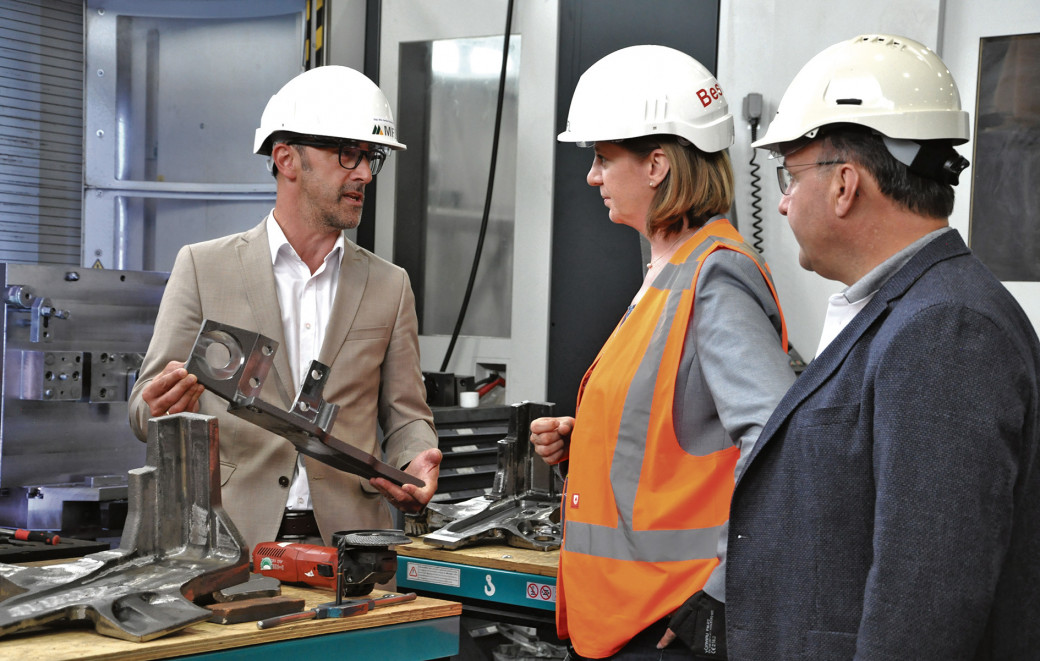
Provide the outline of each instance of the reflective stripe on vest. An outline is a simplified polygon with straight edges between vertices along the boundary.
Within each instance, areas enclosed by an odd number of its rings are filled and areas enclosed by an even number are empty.
[[[703,584],[717,563],[717,542],[727,520],[738,450],[730,438],[698,438],[691,446],[679,447],[672,418],[674,389],[687,332],[699,272],[705,258],[718,249],[731,249],[753,258],[772,291],[768,268],[725,220],[709,223],[680,248],[633,310],[608,339],[582,381],[578,399],[578,415],[571,445],[570,474],[564,503],[565,523],[557,596],[559,629],[583,656],[600,657],[614,653],[635,634],[672,611]],[[604,617],[601,612],[624,602],[622,612]],[[651,453],[655,461],[643,462]]]

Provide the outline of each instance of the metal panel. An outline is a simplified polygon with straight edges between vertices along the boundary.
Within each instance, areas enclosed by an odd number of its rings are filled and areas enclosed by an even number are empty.
[[[119,475],[124,486],[127,471],[144,463],[145,445],[134,437],[128,424],[127,397],[150,338],[157,310],[167,278],[165,273],[109,271],[47,265],[0,264],[0,290],[7,302],[3,309],[2,400],[0,407],[0,515],[8,524],[27,525],[29,517],[60,517],[60,505],[45,497],[51,490],[30,488],[81,483],[91,477]],[[56,528],[56,520],[35,527]],[[37,510],[57,507],[58,513]]]
[[[82,29],[83,3],[78,0],[0,0],[0,261],[30,263],[75,264],[79,261],[82,165],[83,94],[82,90],[83,46]]]
[[[86,16],[87,54],[85,70],[86,99],[83,264],[120,269],[168,270],[179,246],[247,229],[258,223],[273,205],[275,186],[262,158],[252,153],[253,133],[268,98],[299,71],[303,46],[302,15],[306,0],[236,0],[135,2],[131,0],[88,0]]]

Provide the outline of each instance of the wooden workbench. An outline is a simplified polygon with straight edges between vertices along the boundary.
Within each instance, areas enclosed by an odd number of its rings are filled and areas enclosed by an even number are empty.
[[[399,556],[408,556],[508,571],[512,571],[556,578],[559,559],[559,551],[540,551],[495,544],[477,544],[453,550],[444,549],[428,545],[421,537],[412,537],[412,543],[395,547]]]
[[[203,622],[148,642],[131,642],[100,635],[91,628],[64,629],[43,627],[35,631],[0,637],[0,658],[29,661],[33,660],[60,661],[85,660],[108,661],[144,661],[202,654],[205,659],[221,657],[215,653],[262,644],[281,643],[280,651],[290,656],[294,651],[286,641],[320,641],[322,636],[339,633],[338,643],[340,651],[349,646],[351,638],[343,636],[344,632],[364,632],[374,628],[413,623],[430,623],[441,618],[453,618],[456,638],[461,604],[428,597],[418,597],[415,601],[377,608],[365,614],[341,618],[295,622],[260,631],[253,621],[231,625],[221,625]],[[282,585],[282,595],[305,599],[307,609],[334,600],[333,592]],[[230,654],[229,658],[267,658],[265,648],[241,649],[242,656]],[[389,651],[394,647],[393,628],[384,630],[391,638],[387,641],[378,641]],[[404,654],[401,658],[426,659],[430,656]],[[380,654],[381,658],[394,658],[389,654]]]

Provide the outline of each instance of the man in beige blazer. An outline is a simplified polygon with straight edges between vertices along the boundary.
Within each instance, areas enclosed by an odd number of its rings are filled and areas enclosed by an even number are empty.
[[[219,418],[222,504],[249,545],[282,538],[330,544],[334,531],[391,528],[392,518],[387,503],[407,513],[421,510],[436,491],[441,456],[422,381],[413,293],[406,271],[353,244],[342,232],[359,224],[366,187],[392,148],[401,150],[388,102],[373,82],[350,68],[329,65],[307,71],[286,84],[267,104],[256,137],[255,152],[267,156],[278,187],[273,212],[252,230],[182,248],[177,257],[157,315],[153,336],[130,400],[130,423],[139,438],[146,439],[148,418],[191,410]],[[311,359],[331,366],[322,397],[340,407],[331,435],[425,481],[425,487],[397,486],[382,478],[364,479],[299,455],[289,441],[227,413],[227,402],[204,389],[183,367],[204,318],[250,330],[278,341],[280,347],[260,397],[264,401],[288,410]]]

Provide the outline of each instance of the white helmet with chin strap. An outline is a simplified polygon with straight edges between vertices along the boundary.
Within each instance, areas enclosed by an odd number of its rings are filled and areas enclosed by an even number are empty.
[[[557,137],[561,142],[575,142],[585,146],[597,141],[607,141],[661,134],[671,134],[686,139],[704,152],[719,152],[732,145],[734,136],[733,119],[718,81],[703,65],[685,53],[664,46],[641,45],[621,49],[603,57],[581,75],[572,97],[565,131]]]
[[[822,127],[835,124],[851,124],[865,127],[880,134],[892,156],[919,174],[954,185],[967,163],[951,146],[967,142],[970,137],[968,112],[962,110],[958,89],[947,67],[934,52],[919,42],[900,36],[875,34],[859,36],[833,45],[812,58],[798,73],[788,87],[764,136],[751,146],[779,153],[784,144],[814,138]]]
[[[284,85],[269,101],[262,115],[260,125],[255,134],[254,154],[271,155],[272,135],[283,132],[356,141],[385,146],[395,150],[403,150],[407,147],[398,141],[392,111],[384,94],[372,81],[360,72],[344,66],[330,65],[311,69],[297,76]]]

